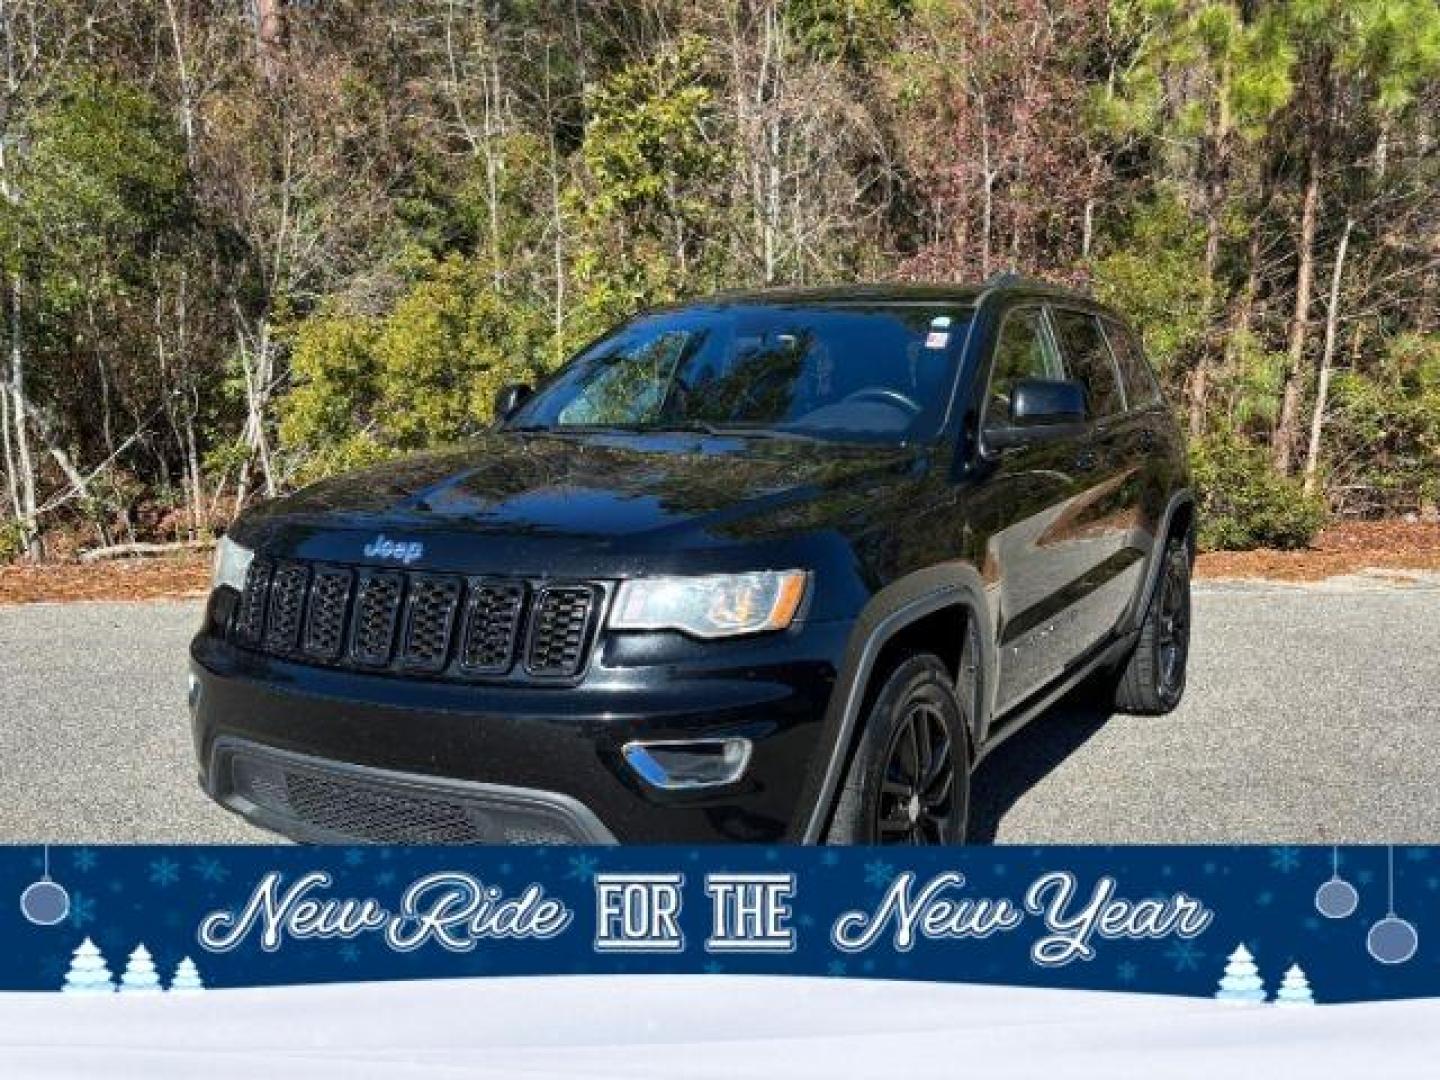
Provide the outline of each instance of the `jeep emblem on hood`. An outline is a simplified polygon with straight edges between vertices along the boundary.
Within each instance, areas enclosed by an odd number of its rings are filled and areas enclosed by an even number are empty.
[[[389,540],[382,533],[363,549],[363,553],[366,557],[398,560],[408,566],[422,557],[425,546],[419,542],[401,542]]]

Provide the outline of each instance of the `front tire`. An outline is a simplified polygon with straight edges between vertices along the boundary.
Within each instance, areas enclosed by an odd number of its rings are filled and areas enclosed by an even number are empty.
[[[1115,682],[1114,705],[1118,711],[1139,715],[1164,715],[1180,704],[1185,689],[1191,622],[1191,563],[1189,543],[1183,535],[1171,537],[1166,543],[1158,582],[1145,617],[1135,649]]]
[[[938,845],[964,843],[968,826],[971,759],[966,718],[945,665],[932,654],[920,654],[903,661],[884,682],[866,719],[861,740],[844,782],[828,835],[829,843]]]

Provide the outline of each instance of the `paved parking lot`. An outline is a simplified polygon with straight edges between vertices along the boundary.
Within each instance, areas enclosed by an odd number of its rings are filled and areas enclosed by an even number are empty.
[[[1350,579],[1309,586],[1211,583],[1199,586],[1188,696],[1179,711],[1163,719],[1107,716],[1077,697],[1037,721],[990,756],[977,778],[977,839],[1005,842],[1434,842],[1440,838],[1440,579]],[[197,603],[164,603],[0,606],[0,842],[224,842],[270,839],[210,804],[196,788],[184,703],[185,646],[199,615]]]

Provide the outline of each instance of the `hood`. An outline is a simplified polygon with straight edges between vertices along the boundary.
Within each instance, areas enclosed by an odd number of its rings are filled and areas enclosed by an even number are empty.
[[[237,526],[237,537],[258,542],[290,530],[360,530],[402,541],[419,533],[563,540],[571,546],[590,544],[642,546],[756,540],[815,528],[859,514],[876,492],[891,491],[923,473],[923,451],[901,447],[868,447],[788,439],[668,434],[624,435],[538,435],[497,432],[449,450],[423,454],[325,480],[249,512]]]

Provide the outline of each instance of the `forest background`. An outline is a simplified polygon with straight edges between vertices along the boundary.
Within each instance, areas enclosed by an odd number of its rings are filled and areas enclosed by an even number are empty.
[[[730,287],[870,281],[976,281],[1008,269],[1089,289],[1133,318],[1190,436],[1209,548],[1302,546],[1331,517],[1436,519],[1440,504],[1440,6],[1432,0],[611,0],[0,0],[0,562],[145,541],[203,542],[245,505],[337,470],[461,438],[487,421],[499,386],[539,378],[595,334],[649,304]]]

